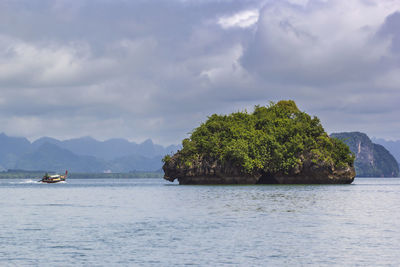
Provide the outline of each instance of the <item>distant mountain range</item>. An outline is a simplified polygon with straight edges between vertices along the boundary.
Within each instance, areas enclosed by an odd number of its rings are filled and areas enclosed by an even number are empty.
[[[43,137],[31,143],[27,138],[15,137],[10,137],[1,132],[0,137],[0,170],[15,169],[61,171],[67,169],[73,172],[119,172],[142,171],[156,171],[161,169],[162,164],[161,160],[164,155],[176,152],[180,146],[173,145],[166,147],[155,144],[149,139],[139,144],[123,139],[112,139],[104,141],[99,141],[90,137],[84,137],[61,141],[50,137]]]
[[[12,137],[0,132],[0,171],[15,169],[35,171],[53,171],[62,172],[66,169],[72,172],[91,172],[95,173],[106,172],[160,171],[162,166],[163,155],[175,153],[181,146],[175,145],[165,147],[154,143],[149,139],[141,143],[131,142],[125,139],[110,139],[102,142],[90,137],[84,137],[61,141],[50,137],[43,137],[31,143],[28,139],[21,137]],[[358,177],[399,177],[400,141],[388,141],[381,139],[373,139],[374,144],[366,134],[358,132],[349,132],[345,133],[335,133],[331,135],[340,139],[347,143],[356,157],[355,166]]]
[[[342,133],[334,133],[330,136],[340,139],[345,142],[356,156],[355,165],[356,173],[358,177],[399,177],[399,165],[394,156],[382,145],[373,143],[369,137],[365,133],[355,132],[344,132]]]

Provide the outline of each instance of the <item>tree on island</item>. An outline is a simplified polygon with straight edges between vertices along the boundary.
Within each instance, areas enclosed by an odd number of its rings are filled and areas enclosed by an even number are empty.
[[[255,106],[253,113],[243,112],[238,112],[227,115],[213,115],[192,132],[190,138],[184,139],[182,143],[183,147],[178,153],[173,156],[168,155],[164,157],[164,171],[166,171],[166,179],[171,178],[169,174],[175,173],[175,176],[195,176],[223,176],[227,168],[236,168],[235,175],[250,176],[259,176],[266,175],[273,176],[278,174],[282,176],[291,174],[297,170],[302,170],[306,161],[313,165],[328,166],[337,169],[353,168],[354,156],[346,144],[339,140],[328,136],[317,117],[313,117],[299,110],[294,101],[289,100],[276,103],[271,102],[268,106]],[[209,168],[215,168],[209,172],[198,169],[204,167],[204,161],[208,162]]]

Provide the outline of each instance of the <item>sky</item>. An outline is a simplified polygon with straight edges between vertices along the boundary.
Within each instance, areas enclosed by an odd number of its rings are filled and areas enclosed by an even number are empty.
[[[271,100],[294,99],[301,110],[319,118],[327,132],[360,131],[374,137],[395,140],[400,140],[400,0],[241,0],[171,0],[167,1],[90,0],[71,1],[67,0],[1,0],[0,5],[0,131],[12,136],[23,136],[33,140],[43,136],[65,139],[88,136],[98,139],[121,138],[139,142],[149,138],[160,144],[177,144],[212,113],[227,114],[238,111],[252,112],[254,105],[268,105]]]

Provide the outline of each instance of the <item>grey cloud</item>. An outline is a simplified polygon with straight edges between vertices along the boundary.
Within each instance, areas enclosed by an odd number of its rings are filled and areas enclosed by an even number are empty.
[[[250,1],[242,4],[223,2],[190,3],[157,1],[132,2],[128,1],[81,1],[77,4],[67,1],[41,1],[38,5],[28,1],[2,3],[0,31],[2,48],[8,48],[9,55],[0,55],[0,67],[4,70],[0,75],[0,98],[6,99],[0,107],[4,116],[14,116],[14,122],[6,123],[4,129],[7,133],[35,137],[46,134],[80,136],[82,132],[100,138],[119,136],[132,139],[150,137],[167,142],[175,142],[183,137],[194,124],[190,118],[196,117],[199,112],[203,118],[218,104],[208,99],[215,89],[203,72],[209,70],[219,71],[232,63],[223,61],[226,50],[230,51],[241,38],[224,31],[214,23],[219,14],[233,13],[245,6],[252,5]],[[24,122],[36,122],[37,127],[24,127]],[[68,122],[60,125],[57,120]],[[115,125],[110,128],[107,123]]]
[[[265,6],[261,13],[255,38],[243,55],[242,63],[249,71],[257,73],[261,77],[269,81],[274,81],[278,83],[303,84],[314,86],[323,86],[357,81],[368,77],[382,67],[381,58],[388,54],[384,42],[372,42],[371,38],[375,31],[358,22],[354,25],[342,24],[341,20],[351,20],[352,14],[337,15],[342,11],[339,4],[333,5],[331,1],[324,4],[318,1],[309,1],[308,11],[298,6],[277,2]],[[343,5],[346,1],[337,1]],[[322,12],[326,16],[321,16]]]
[[[390,38],[392,51],[399,54],[400,52],[400,31],[399,33],[400,25],[400,12],[398,11],[386,17],[386,18],[384,23],[376,34],[380,37],[385,37]]]
[[[400,128],[388,120],[382,120],[378,129],[365,121],[366,113],[375,115],[399,111],[393,101],[399,99],[397,89],[397,71],[390,49],[396,23],[391,17],[384,19],[395,11],[395,3],[390,10],[374,5],[375,11],[371,11],[363,1],[352,1],[353,7],[370,16],[380,16],[381,21],[353,17],[352,11],[340,8],[345,1],[310,1],[305,5],[287,4],[282,1],[153,1],[48,1],[4,1],[0,3],[0,112],[1,130],[11,135],[21,135],[34,138],[44,135],[67,138],[89,135],[98,138],[122,137],[141,142],[149,137],[166,144],[178,142],[211,113],[226,113],[244,109],[252,110],[254,104],[267,104],[269,100],[288,98],[296,100],[301,108],[321,117],[329,130],[336,131],[356,125],[380,137],[387,137],[390,132],[381,130],[383,125]],[[247,27],[222,27],[218,23],[220,17],[228,18],[240,12],[257,9],[261,11],[258,24]],[[335,19],[339,12],[345,12],[340,19]]]
[[[398,13],[392,13],[400,7],[389,2],[374,2],[374,4],[354,1],[329,1],[324,3],[319,1],[309,1],[305,7],[279,2],[271,2],[265,6],[261,13],[254,39],[245,50],[241,62],[247,71],[256,75],[260,85],[263,82],[270,91],[277,92],[282,96],[296,99],[305,110],[320,117],[329,131],[357,130],[364,131],[373,135],[399,139],[397,118],[400,111],[398,105],[400,98],[400,79],[396,78],[400,73],[397,67],[398,57],[392,53],[396,50]],[[388,8],[392,4],[391,11],[387,11],[386,16],[381,17],[382,24],[371,14],[383,15],[376,10],[383,9],[381,4]],[[355,16],[350,9],[346,9],[346,5],[354,8],[359,12],[365,12],[365,18]],[[274,93],[265,92],[265,96],[274,96]]]

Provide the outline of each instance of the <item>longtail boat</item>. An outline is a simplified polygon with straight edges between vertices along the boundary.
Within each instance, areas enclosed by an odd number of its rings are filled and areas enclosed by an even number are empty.
[[[52,175],[49,175],[47,172],[39,182],[48,183],[55,183],[59,182],[64,181],[67,179],[68,171],[67,172],[66,170],[65,175],[56,174]]]

